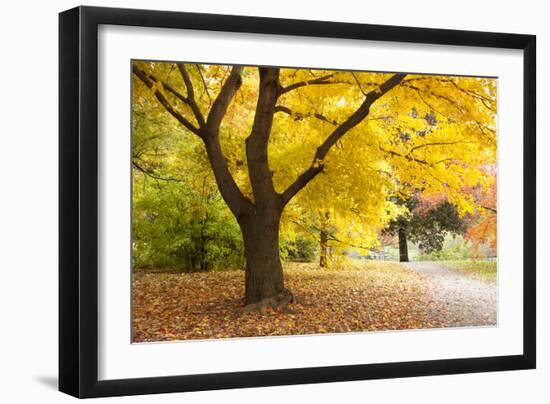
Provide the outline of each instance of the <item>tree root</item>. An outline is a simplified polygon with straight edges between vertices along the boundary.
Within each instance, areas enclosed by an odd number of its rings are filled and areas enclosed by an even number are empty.
[[[265,298],[257,302],[246,305],[242,310],[245,313],[259,312],[263,314],[267,313],[267,309],[282,309],[286,313],[292,313],[294,312],[287,306],[295,300],[293,294],[288,289],[284,289],[284,291],[273,297]]]

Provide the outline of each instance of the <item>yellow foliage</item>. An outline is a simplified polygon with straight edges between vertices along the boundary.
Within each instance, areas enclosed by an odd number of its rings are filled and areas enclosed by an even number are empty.
[[[298,83],[306,83],[279,97],[268,146],[269,165],[272,172],[275,190],[281,194],[307,167],[323,164],[324,170],[291,200],[285,209],[282,226],[283,231],[302,231],[295,225],[319,225],[319,211],[330,211],[331,223],[342,244],[372,248],[378,244],[378,231],[402,211],[388,197],[419,192],[428,197],[444,197],[454,204],[461,215],[474,212],[477,208],[467,188],[491,186],[493,179],[483,167],[496,164],[496,79],[452,76],[407,75],[403,81],[373,104],[367,117],[335,144],[323,161],[313,161],[316,150],[336,127],[356,111],[370,90],[381,91],[380,86],[393,74],[369,72],[346,72],[323,70],[284,68],[280,70],[280,84],[283,89]],[[184,150],[172,150],[182,155],[165,163],[171,172],[185,170],[185,162],[184,153],[205,154],[200,140],[171,117],[150,95],[158,89],[190,122],[197,123],[189,105],[181,101],[170,87],[186,97],[187,93],[174,63],[154,62],[134,62],[138,67],[163,81],[148,89],[135,75],[133,81],[133,106],[164,119],[166,131],[181,134],[189,144]],[[258,68],[246,67],[241,74],[242,84],[225,115],[220,132],[221,145],[230,170],[243,194],[253,201],[244,142],[250,133],[255,113],[259,79]],[[195,98],[202,115],[207,116],[217,95],[230,72],[231,66],[187,64],[187,69],[195,91]]]

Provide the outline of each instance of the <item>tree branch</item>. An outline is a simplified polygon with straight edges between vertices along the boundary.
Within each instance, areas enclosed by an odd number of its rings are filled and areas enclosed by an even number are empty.
[[[239,221],[243,214],[254,209],[254,204],[246,197],[242,193],[235,181],[229,169],[227,161],[224,155],[218,138],[206,137],[204,140],[209,161],[215,177],[218,188],[222,197],[235,217]]]
[[[203,83],[204,91],[207,95],[208,96],[209,104],[210,106],[212,103],[212,99],[205,79],[200,66],[199,64],[195,64],[196,67],[201,79],[202,83]]]
[[[279,76],[280,70],[277,68],[265,68],[259,67],[259,91],[252,129],[250,134],[246,140],[246,153],[248,165],[249,176],[256,204],[260,203],[263,204],[278,201],[277,194],[274,188],[272,178],[273,173],[269,170],[268,155],[268,143],[271,132],[275,108],[280,89]]]
[[[277,105],[275,108],[275,112],[282,112],[286,114],[295,118],[295,120],[300,120],[303,118],[313,117],[330,124],[334,126],[338,126],[338,122],[336,120],[332,120],[323,115],[319,113],[307,113],[305,114],[293,112],[292,110],[285,106],[281,105]]]
[[[240,73],[243,67],[233,67],[232,71],[222,88],[210,111],[207,122],[203,128],[196,128],[173,107],[159,89],[155,89],[155,96],[168,112],[172,114],[180,123],[203,139],[211,166],[221,195],[238,221],[244,212],[253,208],[252,202],[243,195],[230,172],[219,141],[219,127],[229,104],[241,83]],[[133,71],[149,89],[154,89],[154,83],[161,83],[155,78],[140,70],[134,64]],[[188,93],[189,97],[195,96],[193,92],[189,93],[189,86]],[[186,72],[184,71],[182,78]]]
[[[187,101],[198,123],[200,128],[205,127],[205,121],[203,116],[196,102],[194,94],[194,90],[192,82],[184,64],[178,62],[177,66],[179,70],[186,87],[187,91]]]
[[[324,170],[324,166],[320,165],[312,165],[306,170],[301,174],[298,177],[282,194],[282,199],[284,204],[288,203],[298,192],[302,189],[314,178]]]
[[[217,135],[217,133],[227,109],[235,94],[240,87],[242,83],[241,75],[243,68],[242,66],[233,66],[230,74],[223,86],[213,104],[206,121],[206,128],[209,133]]]
[[[197,128],[179,112],[175,108],[166,98],[158,88],[154,88],[154,94],[157,99],[165,109],[168,112],[175,118],[185,127],[192,132],[198,136],[202,138],[202,135],[198,127]],[[142,70],[140,70],[135,64],[131,67],[133,72],[149,89],[153,90],[155,82],[165,86],[152,75],[148,75]],[[168,91],[179,94],[172,89],[167,87],[165,87]],[[180,97],[184,98],[180,93]]]
[[[338,126],[326,140],[319,147],[315,155],[315,160],[321,162],[323,161],[331,147],[350,130],[360,123],[369,113],[371,105],[383,95],[396,86],[403,80],[406,74],[395,74],[380,86],[378,90],[374,90],[368,93],[363,102],[356,112],[351,115],[348,119]]]
[[[360,82],[359,81],[354,72],[351,72],[352,75],[355,81],[361,92],[364,96],[367,96],[367,94],[363,89]]]
[[[220,192],[224,200],[238,221],[241,219],[242,215],[254,209],[254,204],[246,197],[242,193],[231,173],[220,143],[219,136],[219,131],[221,123],[232,100],[242,83],[241,74],[243,68],[239,66],[233,66],[230,74],[223,85],[211,108],[206,121],[204,140],[210,164],[212,169]]]
[[[456,81],[450,78],[444,78],[422,77],[415,78],[411,78],[404,81],[408,83],[408,82],[428,80],[434,80],[438,81],[442,83],[449,83],[458,90],[465,94],[466,94],[475,98],[483,104],[485,108],[486,108],[492,112],[496,112],[494,107],[490,104],[495,104],[495,100],[491,98],[478,93],[472,90],[466,89],[459,86]]]
[[[426,143],[412,147],[409,151],[408,154],[412,154],[415,150],[420,149],[425,147],[436,146],[452,145],[457,144],[462,144],[475,143],[477,142],[461,140],[456,140],[458,141],[440,142],[434,142]]]
[[[281,95],[296,89],[302,87],[309,85],[330,84],[334,84],[334,82],[328,81],[327,80],[332,77],[334,76],[334,74],[330,74],[315,79],[307,80],[302,81],[294,83],[288,86],[284,87],[280,90],[280,95]]]
[[[420,94],[424,92],[427,93],[436,98],[442,99],[451,105],[455,108],[460,112],[463,113],[465,112],[462,106],[458,104],[457,103],[457,102],[448,97],[448,96],[436,93],[433,91],[428,89],[424,90],[420,88],[409,83],[404,83],[403,85],[414,90],[418,93]],[[433,110],[437,112],[435,109]]]
[[[150,177],[156,180],[160,180],[170,182],[183,182],[180,179],[171,177],[166,177],[155,174],[152,170],[145,168],[139,164],[134,160],[132,160],[132,164],[134,168],[141,172],[145,175]]]
[[[275,108],[275,112],[282,112],[286,114],[295,118],[294,121],[299,121],[305,118],[315,118],[319,120],[323,121],[334,126],[338,126],[339,122],[326,116],[319,113],[308,113],[294,112],[289,108],[285,106],[281,105],[277,105]],[[391,116],[381,116],[377,117],[370,118],[368,117],[363,120],[388,120]]]
[[[497,209],[490,207],[481,205],[481,208],[488,210],[496,214],[497,213]]]
[[[420,164],[430,166],[434,164],[432,164],[424,160],[421,160],[413,157],[409,155],[404,155],[400,153],[390,150],[385,149],[380,146],[379,145],[379,149],[383,152],[389,154],[393,156],[400,157],[404,158],[409,161],[413,161]]]
[[[373,103],[400,83],[406,76],[406,74],[395,74],[379,86],[378,89],[373,90],[368,93],[360,107],[345,121],[338,126],[317,149],[311,166],[296,179],[282,194],[283,203],[288,203],[292,198],[298,192],[308,183],[324,169],[323,161],[333,145],[337,143],[344,135],[360,123],[368,114]]]
[[[370,251],[372,250],[372,248],[351,243],[341,240],[335,237],[333,233],[327,232],[328,240],[326,241],[333,241],[345,245],[349,247],[362,249]],[[322,230],[318,226],[310,225],[312,230],[317,231],[314,233],[304,224],[296,220],[291,220],[291,222],[300,227],[304,231],[310,235],[315,238],[318,237],[318,233]]]
[[[406,83],[403,83],[404,86],[414,90],[421,100],[433,111],[449,119],[449,117],[435,109],[424,97],[421,93],[424,91],[434,97],[444,100],[455,108],[461,113],[465,113],[466,112],[463,107],[459,105],[453,100],[448,97],[434,92],[430,90],[423,90],[411,84],[408,80]],[[492,129],[482,125],[478,121],[474,120],[472,122],[476,124],[481,133],[492,143],[496,143],[495,139],[486,133],[485,129],[489,131],[494,134],[497,133]]]

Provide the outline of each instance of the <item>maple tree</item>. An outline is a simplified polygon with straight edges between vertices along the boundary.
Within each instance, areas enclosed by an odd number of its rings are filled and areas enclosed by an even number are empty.
[[[358,240],[363,247],[376,246],[378,231],[401,213],[400,207],[389,200],[388,195],[420,189],[424,196],[443,195],[461,216],[477,210],[475,198],[463,191],[466,187],[490,187],[492,179],[481,167],[496,161],[496,80],[482,78],[264,67],[252,67],[133,61],[133,105],[146,105],[148,114],[164,118],[171,117],[164,130],[176,133],[184,140],[185,157],[195,152],[202,168],[207,167],[220,194],[240,229],[246,262],[245,277],[245,302],[278,307],[292,301],[292,293],[285,286],[280,256],[280,233],[301,219],[309,220],[305,212],[318,221],[328,212],[332,226],[340,230],[339,236],[352,246]],[[189,168],[175,163],[167,171],[181,174]],[[155,169],[141,167],[146,175],[156,175]],[[167,159],[167,166],[176,159],[172,154]]]

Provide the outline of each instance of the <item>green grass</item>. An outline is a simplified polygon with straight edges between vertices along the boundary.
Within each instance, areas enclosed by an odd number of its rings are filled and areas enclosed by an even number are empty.
[[[496,261],[480,260],[459,260],[457,261],[447,261],[441,262],[442,265],[456,270],[473,277],[485,281],[492,282],[496,282],[497,274],[497,265]]]

